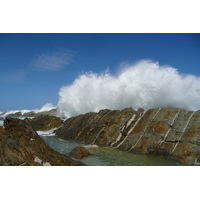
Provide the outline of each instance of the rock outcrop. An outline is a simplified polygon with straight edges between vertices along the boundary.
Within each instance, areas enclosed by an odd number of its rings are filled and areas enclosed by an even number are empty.
[[[88,113],[67,119],[61,128],[58,129],[56,134],[63,139],[81,140],[87,144],[95,144],[101,146],[108,146],[135,153],[162,155],[164,158],[174,160],[187,165],[200,165],[200,111],[187,111],[183,109],[173,108],[162,108],[150,109],[146,111],[140,108],[136,111],[131,108],[120,110],[102,110],[97,113]]]
[[[32,127],[22,120],[14,118],[7,117],[4,121],[4,128],[0,128],[0,165],[17,166],[23,165],[30,166],[60,166],[58,165],[71,166],[84,165],[82,162],[75,161],[70,158],[55,151],[51,148],[45,144],[45,143],[32,128]]]
[[[63,120],[60,119],[60,118],[53,116],[39,116],[41,117],[33,118],[28,118],[24,119],[26,123],[27,122],[30,126],[32,126],[33,129],[37,131],[39,130],[40,131],[44,131],[59,127],[60,126],[63,124]]]
[[[34,117],[49,116],[55,116],[57,112],[57,110],[56,109],[52,109],[48,111],[44,111],[36,112],[32,111],[22,114],[23,117]]]

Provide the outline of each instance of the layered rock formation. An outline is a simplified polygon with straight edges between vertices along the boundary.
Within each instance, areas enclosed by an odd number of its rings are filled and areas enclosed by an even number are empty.
[[[83,165],[81,162],[75,161],[70,158],[55,151],[51,148],[45,144],[45,143],[32,128],[32,127],[22,120],[8,117],[4,120],[4,124],[5,130],[2,126],[0,129],[0,165],[7,165],[11,166],[13,165],[17,166],[21,165],[42,166],[49,166],[56,165],[54,166],[64,165],[68,166]]]
[[[192,112],[194,111],[187,111],[183,109],[173,108],[162,108],[150,109],[146,111],[140,108],[136,111],[131,108],[120,110],[102,110],[97,113],[89,113],[70,118],[66,120],[63,126],[57,130],[57,135],[63,139],[81,140],[87,144],[95,144],[101,146],[108,146],[135,153],[162,155],[165,159],[170,159],[189,165],[200,165],[200,111]]]

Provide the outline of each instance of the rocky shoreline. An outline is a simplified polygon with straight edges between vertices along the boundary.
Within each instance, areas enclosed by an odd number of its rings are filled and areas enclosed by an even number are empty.
[[[4,121],[4,128],[0,127],[0,165],[3,166],[84,166],[85,164],[74,160],[53,150],[51,147],[47,146],[41,138],[32,128],[32,127],[23,120],[7,117]]]
[[[141,109],[135,110],[131,108],[127,108],[122,110],[101,110],[97,113],[92,112],[72,117],[64,121],[58,117],[46,115],[37,116],[32,119],[28,118],[22,120],[9,117],[5,118],[4,123],[4,128],[0,127],[0,165],[85,165],[80,162],[75,161],[70,158],[55,151],[46,145],[42,139],[35,132],[39,130],[43,131],[55,128],[55,134],[60,138],[66,140],[77,140],[87,144],[110,147],[133,153],[149,155],[161,156],[165,159],[173,160],[184,165],[200,165],[200,111],[187,111],[183,109],[173,108],[160,108],[145,110]],[[76,158],[80,158],[84,155],[90,155],[83,149],[77,149],[73,152]]]
[[[122,110],[102,110],[97,113],[90,112],[83,115],[79,115],[68,119],[64,123],[56,132],[56,133],[60,138],[68,140],[69,139],[82,141],[87,144],[94,144],[100,146],[107,146],[129,152],[150,155],[161,155],[163,158],[182,163],[184,165],[200,165],[200,111],[187,111],[183,109],[173,108],[159,108],[146,110],[140,109],[136,111],[131,108],[129,108]]]

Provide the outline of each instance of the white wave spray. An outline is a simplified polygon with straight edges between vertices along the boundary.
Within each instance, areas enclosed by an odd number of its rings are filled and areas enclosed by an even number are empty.
[[[56,107],[54,107],[52,103],[47,103],[39,109],[35,109],[29,110],[25,109],[27,110],[14,110],[2,112],[0,112],[0,116],[1,118],[5,118],[7,116],[11,114],[14,114],[20,112],[21,114],[22,115],[23,115],[30,112],[38,113],[40,112],[49,111],[53,109],[56,109]],[[26,117],[22,117],[20,118],[24,118]]]
[[[107,71],[102,74],[88,73],[80,75],[74,82],[72,85],[65,86],[60,89],[59,96],[60,96],[58,104],[59,115],[67,118],[75,115],[93,111],[96,112],[102,109],[122,109],[128,107],[132,107],[133,109],[137,109],[141,107],[145,109],[160,107],[171,107],[184,108],[188,110],[196,110],[200,108],[200,77],[189,75],[182,75],[178,73],[177,69],[167,66],[159,66],[158,62],[153,62],[149,60],[142,60],[134,65],[126,66],[118,75],[114,76]]]

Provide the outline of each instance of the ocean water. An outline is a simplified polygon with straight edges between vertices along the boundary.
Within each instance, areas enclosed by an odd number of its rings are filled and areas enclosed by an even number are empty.
[[[86,145],[80,142],[68,140],[62,140],[60,139],[56,136],[47,136],[41,135],[46,144],[53,148],[55,150],[59,152],[68,156],[70,156],[70,152],[76,147],[81,146],[86,148],[93,155],[79,160],[87,165],[92,166],[174,166],[178,165],[177,163],[167,160],[165,160],[160,157],[156,156],[142,155],[134,154],[119,150],[108,147],[99,147],[96,145]],[[74,159],[77,160],[79,159]]]

